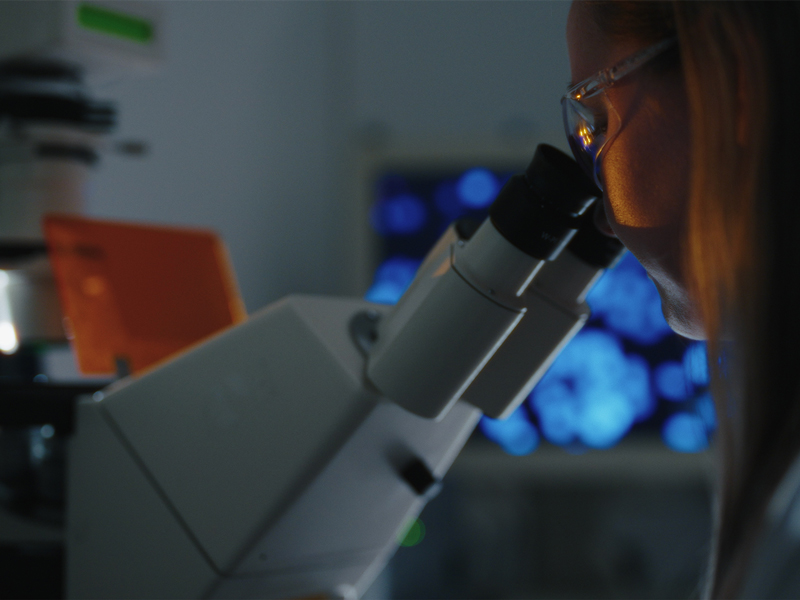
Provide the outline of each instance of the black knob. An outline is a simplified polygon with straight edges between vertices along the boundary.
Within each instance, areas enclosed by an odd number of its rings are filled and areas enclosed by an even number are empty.
[[[424,462],[418,458],[414,458],[400,470],[400,475],[418,495],[422,496],[429,492],[439,482]]]

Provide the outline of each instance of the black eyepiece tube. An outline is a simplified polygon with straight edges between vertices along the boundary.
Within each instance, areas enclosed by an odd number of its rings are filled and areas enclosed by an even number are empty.
[[[511,244],[534,258],[551,260],[556,257],[580,227],[581,216],[601,192],[588,178],[573,159],[553,146],[542,144],[537,147],[533,158],[524,174],[512,177],[500,192],[490,209],[490,219],[494,226]]]
[[[583,216],[581,227],[571,240],[567,247],[570,252],[591,266],[604,269],[612,268],[622,257],[627,250],[619,239],[606,235],[598,230],[590,213]]]

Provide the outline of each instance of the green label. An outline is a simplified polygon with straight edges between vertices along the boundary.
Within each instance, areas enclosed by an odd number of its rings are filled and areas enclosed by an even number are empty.
[[[154,33],[153,25],[148,21],[139,17],[126,14],[91,4],[83,3],[77,7],[77,20],[80,26],[93,31],[141,43],[148,43],[153,39]]]

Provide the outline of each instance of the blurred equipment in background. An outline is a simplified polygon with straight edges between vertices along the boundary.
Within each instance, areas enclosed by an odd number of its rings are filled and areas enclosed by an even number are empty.
[[[90,170],[109,146],[108,135],[116,124],[116,112],[112,103],[93,99],[90,92],[89,83],[154,71],[162,60],[162,44],[159,27],[160,11],[157,5],[133,2],[45,1],[41,2],[5,2],[0,5],[0,267],[8,274],[0,294],[0,351],[9,353],[27,342],[64,340],[54,285],[47,268],[41,223],[44,214],[52,212],[73,214],[82,212]]]
[[[0,348],[4,353],[12,353],[21,345],[37,341],[64,341],[59,308],[52,276],[49,271],[41,226],[42,217],[48,212],[79,213],[83,210],[85,190],[90,169],[98,160],[103,136],[111,130],[116,119],[112,105],[90,100],[86,94],[78,70],[70,66],[31,59],[15,59],[0,64],[0,262],[4,273],[0,314],[3,341]]]
[[[64,589],[63,521],[64,517],[66,438],[73,428],[75,397],[98,390],[109,380],[88,380],[77,375],[67,344],[61,308],[40,224],[45,213],[82,214],[91,172],[105,152],[119,149],[108,139],[118,119],[113,103],[93,98],[92,85],[155,70],[162,61],[161,11],[156,3],[68,1],[0,2],[0,393],[3,403],[0,413],[0,597],[59,597]],[[55,362],[66,368],[53,369]]]

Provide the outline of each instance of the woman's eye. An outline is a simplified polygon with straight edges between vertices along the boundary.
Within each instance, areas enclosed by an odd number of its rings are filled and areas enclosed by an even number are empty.
[[[592,125],[592,129],[595,135],[605,135],[608,129],[608,121],[606,113],[601,115],[595,115]]]

